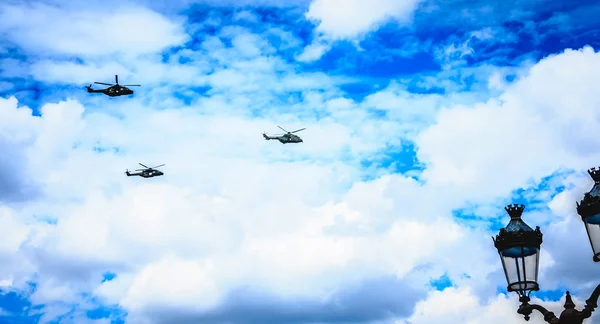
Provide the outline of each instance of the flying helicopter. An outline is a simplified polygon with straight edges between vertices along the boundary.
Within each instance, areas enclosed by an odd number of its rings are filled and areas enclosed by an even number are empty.
[[[269,136],[265,134],[267,133],[263,133],[263,137],[267,140],[271,140],[275,139],[280,141],[282,144],[291,143],[302,143],[303,141],[298,135],[292,134],[306,129],[307,128],[304,128],[291,132],[288,131],[279,126],[277,126],[285,132],[287,132],[285,134],[278,136]]]
[[[134,91],[126,87],[139,86],[141,85],[118,85],[118,75],[115,75],[115,80],[116,84],[111,84],[99,82],[95,82],[93,83],[110,86],[108,88],[104,89],[95,90],[91,88],[92,84],[86,86],[88,93],[102,93],[111,97],[126,95],[130,95],[134,93]]]
[[[164,164],[150,168],[140,163],[138,163],[142,166],[147,169],[138,169],[134,171],[142,171],[140,172],[135,173],[137,172],[132,173],[127,170],[126,170],[125,174],[128,176],[140,176],[144,178],[149,178],[157,176],[162,176],[164,173],[160,171],[155,169],[156,168],[166,165]]]

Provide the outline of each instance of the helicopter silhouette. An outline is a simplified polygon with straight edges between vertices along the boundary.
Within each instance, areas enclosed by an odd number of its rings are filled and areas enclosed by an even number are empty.
[[[139,176],[145,178],[149,178],[157,176],[162,176],[164,173],[161,171],[154,169],[160,167],[166,165],[164,164],[150,168],[140,163],[138,163],[142,166],[147,169],[138,169],[134,171],[140,171],[142,172],[132,173],[127,170],[126,170],[125,174],[128,176]]]
[[[279,126],[276,126],[286,132],[285,134],[278,136],[269,136],[265,134],[267,133],[263,133],[263,137],[267,140],[272,140],[274,139],[279,140],[282,144],[293,143],[302,143],[303,141],[298,135],[292,134],[306,129],[307,128],[304,128],[291,132],[288,131]]]
[[[134,91],[126,87],[139,86],[141,85],[118,85],[118,75],[115,75],[116,84],[111,84],[99,82],[93,82],[95,83],[109,86],[108,88],[104,89],[95,90],[91,88],[92,84],[86,86],[88,93],[102,93],[111,97],[126,95],[130,95],[134,93]]]

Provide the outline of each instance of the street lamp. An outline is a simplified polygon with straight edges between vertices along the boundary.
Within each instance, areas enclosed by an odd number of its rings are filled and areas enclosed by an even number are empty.
[[[514,204],[504,207],[511,219],[508,225],[500,231],[498,235],[493,240],[501,259],[504,271],[508,284],[507,290],[518,294],[521,304],[517,312],[523,316],[527,322],[533,310],[536,310],[543,314],[545,322],[553,324],[582,324],[584,319],[590,318],[594,309],[598,307],[597,302],[600,295],[600,285],[597,286],[590,297],[586,302],[585,308],[581,311],[576,310],[569,292],[566,292],[565,310],[561,314],[559,318],[542,306],[529,303],[531,292],[540,290],[537,282],[539,266],[539,257],[542,240],[542,234],[538,225],[534,230],[524,222],[521,218],[525,206]],[[600,170],[593,168],[587,171],[595,182],[593,188],[585,194],[583,200],[577,204],[577,211],[584,223],[592,249],[594,262],[600,262]]]
[[[583,200],[579,203],[577,203],[577,212],[582,217],[594,255],[593,256],[593,262],[600,262],[600,170],[593,168],[587,171],[594,181],[594,185],[590,192],[584,194]]]

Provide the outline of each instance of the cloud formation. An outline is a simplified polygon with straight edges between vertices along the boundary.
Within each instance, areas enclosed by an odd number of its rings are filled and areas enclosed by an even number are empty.
[[[116,10],[110,7],[99,12],[97,7],[93,10],[80,10],[73,12],[59,7],[36,3],[32,3],[25,5],[5,5],[2,11],[0,28],[10,33],[9,40],[19,45],[26,50],[49,54],[55,54],[71,56],[112,55],[120,53],[137,54],[153,53],[169,47],[181,44],[187,40],[181,25],[171,22],[161,15],[144,8],[121,6]]]
[[[461,35],[435,40],[404,34],[407,25],[422,33],[419,17],[444,10],[430,3],[382,1],[367,5],[316,0],[271,7],[261,2],[242,7],[202,3],[198,8],[183,0],[170,10],[142,2],[116,8],[91,2],[89,7],[55,2],[2,5],[2,38],[1,81],[7,84],[0,100],[0,257],[0,316],[7,319],[39,317],[40,322],[215,323],[501,323],[521,321],[516,297],[497,293],[506,285],[490,236],[509,220],[500,207],[517,200],[529,204],[524,220],[545,233],[540,270],[541,295],[556,314],[564,301],[542,295],[568,285],[579,306],[593,287],[594,271],[583,228],[573,206],[592,185],[583,171],[597,163],[598,94],[594,87],[600,72],[600,55],[593,47],[571,46],[538,60],[531,52],[519,50],[521,59],[493,59],[440,66],[439,49],[462,40]],[[82,86],[95,81],[110,82],[117,73],[122,83],[142,83],[131,98],[86,93]],[[307,128],[299,134],[305,143],[295,145],[264,141],[260,133],[277,131],[277,124],[287,129]],[[124,176],[125,169],[134,169],[139,162],[148,165],[166,164],[163,177],[147,179]],[[474,23],[468,46],[491,46],[499,41]],[[378,33],[391,33],[414,45],[411,55]],[[401,56],[417,68],[412,72],[392,72]],[[355,41],[338,58],[334,38]],[[361,73],[354,73],[363,61],[380,62]],[[319,21],[314,30],[305,17]],[[385,23],[391,19],[401,23],[392,28]],[[537,313],[530,322],[544,323]]]
[[[412,13],[414,12],[421,0],[396,1],[390,0],[378,0],[369,3],[357,0],[346,1],[328,0],[316,0],[312,1],[306,14],[306,17],[317,22],[317,26],[316,30],[323,33],[327,36],[335,39],[340,38],[345,39],[361,36],[365,33],[374,29],[380,24],[392,19],[405,23],[410,21]]]

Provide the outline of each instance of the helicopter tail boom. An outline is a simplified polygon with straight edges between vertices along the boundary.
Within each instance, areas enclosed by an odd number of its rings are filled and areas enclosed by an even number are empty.
[[[90,93],[104,93],[104,90],[95,90],[91,88],[91,84],[90,86],[86,86],[87,92]]]

